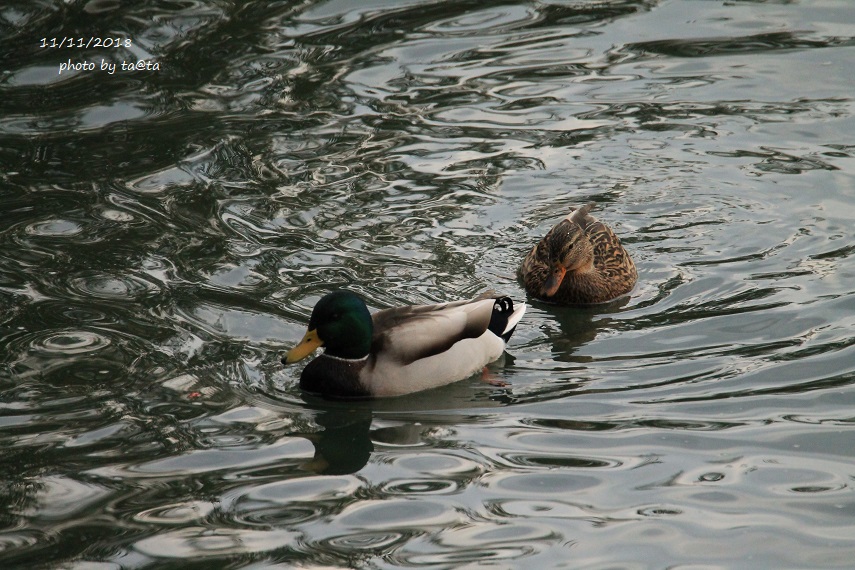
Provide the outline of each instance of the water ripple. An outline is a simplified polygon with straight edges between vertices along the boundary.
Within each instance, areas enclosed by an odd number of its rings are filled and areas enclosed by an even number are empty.
[[[424,530],[433,527],[438,528],[448,526],[460,522],[461,518],[453,509],[443,503],[431,501],[427,498],[418,500],[395,498],[390,497],[382,500],[366,500],[345,509],[338,516],[339,523],[346,527],[358,529],[384,529],[387,525],[399,529],[406,528]]]
[[[855,45],[855,38],[849,37],[840,38],[834,37],[811,37],[806,33],[783,32],[774,32],[740,37],[728,37],[701,39],[660,40],[625,45],[626,49],[643,54],[649,53],[680,57],[705,57],[730,55],[735,53],[744,54],[780,50],[793,50]]]
[[[296,501],[301,501],[311,504],[315,504],[325,501],[331,501],[354,495],[363,486],[363,482],[353,477],[345,476],[319,476],[317,477],[305,477],[297,480],[281,481],[255,486],[247,491],[239,500],[270,503],[281,506],[286,506]]]
[[[129,300],[153,294],[159,291],[159,286],[141,277],[134,275],[116,275],[93,273],[88,273],[74,278],[70,281],[71,290],[83,296],[90,296],[107,300]]]
[[[78,223],[71,220],[55,219],[53,220],[47,220],[31,224],[25,228],[26,233],[30,235],[42,237],[68,237],[78,235],[83,231],[83,227]]]
[[[7,530],[0,534],[0,553],[13,556],[17,554],[21,551],[43,550],[47,548],[50,541],[43,533],[33,529],[25,530]],[[41,544],[41,548],[37,547]]]
[[[208,558],[267,552],[286,547],[293,543],[298,535],[285,530],[215,529],[191,527],[166,532],[137,541],[133,546],[136,551],[155,559],[176,559],[195,560],[199,558]]]
[[[461,529],[450,529],[443,532],[437,537],[436,545],[440,550],[426,553],[416,552],[399,555],[409,564],[419,565],[430,564],[462,564],[468,562],[478,562],[510,560],[531,556],[539,550],[560,540],[561,536],[546,525],[519,522],[512,525],[503,525],[487,522],[473,524]]]
[[[389,531],[377,532],[367,531],[363,532],[350,533],[346,535],[336,536],[320,541],[319,547],[325,550],[329,548],[333,551],[339,551],[347,555],[360,552],[382,554],[395,549],[395,547],[411,539],[413,533]]]
[[[73,330],[66,330],[45,335],[32,339],[29,343],[33,350],[46,356],[53,356],[76,355],[98,351],[111,343],[109,339],[91,331]]]
[[[383,491],[390,495],[402,495],[406,496],[415,495],[438,494],[451,494],[457,491],[460,487],[453,482],[440,479],[433,480],[427,479],[416,479],[404,480],[398,479],[384,487]]]
[[[280,462],[290,462],[306,458],[308,444],[304,441],[291,438],[286,438],[265,447],[248,446],[244,449],[220,449],[200,450],[161,459],[156,459],[139,464],[119,465],[92,469],[89,474],[108,478],[117,477],[128,478],[175,477],[184,474],[254,468]]]
[[[161,525],[181,525],[193,522],[199,522],[203,520],[207,517],[215,510],[216,506],[212,503],[200,501],[192,501],[192,502],[164,505],[141,512],[134,516],[134,520],[143,523],[151,523]]]

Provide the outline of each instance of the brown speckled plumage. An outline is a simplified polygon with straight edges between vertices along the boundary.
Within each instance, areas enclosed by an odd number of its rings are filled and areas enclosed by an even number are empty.
[[[590,203],[578,209],[571,210],[570,214],[553,227],[527,255],[518,271],[518,275],[528,293],[533,297],[557,304],[589,304],[607,302],[631,291],[637,280],[637,273],[634,263],[618,238],[610,228],[589,214],[594,205]]]

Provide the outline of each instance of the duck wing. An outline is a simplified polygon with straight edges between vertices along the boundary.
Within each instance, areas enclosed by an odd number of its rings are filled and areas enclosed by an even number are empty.
[[[374,332],[371,352],[403,365],[445,352],[461,340],[481,337],[489,329],[503,339],[510,334],[522,314],[521,307],[515,310],[509,297],[482,296],[475,299],[435,305],[424,305],[393,308],[380,311],[373,314]],[[495,313],[508,316],[494,317]]]
[[[599,221],[595,221],[585,229],[594,250],[594,260],[595,266],[605,279],[612,284],[619,283],[625,283],[631,288],[637,278],[636,269],[634,263],[618,237],[609,226]]]

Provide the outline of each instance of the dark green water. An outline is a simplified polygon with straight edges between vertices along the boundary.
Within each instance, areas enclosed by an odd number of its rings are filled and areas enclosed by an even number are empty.
[[[214,568],[851,568],[855,550],[855,118],[855,12],[847,0],[439,2],[143,2],[7,1],[0,9],[0,447],[0,567],[81,569]],[[296,384],[301,366],[284,368],[278,360],[300,338],[315,300],[341,285],[364,293],[373,308],[465,298],[491,287],[525,299],[513,273],[527,250],[569,207],[590,201],[622,237],[638,264],[640,283],[626,303],[574,310],[533,303],[494,373],[504,388],[471,379],[431,392],[376,403],[332,403],[302,395]]]

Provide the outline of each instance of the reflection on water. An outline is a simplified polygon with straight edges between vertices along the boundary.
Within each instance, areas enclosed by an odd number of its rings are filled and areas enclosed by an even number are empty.
[[[439,567],[735,567],[848,568],[853,555],[852,436],[855,371],[853,299],[853,88],[851,66],[855,21],[844,2],[653,2],[647,1],[460,3],[432,2],[174,3],[46,0],[0,7],[0,184],[0,336],[0,471],[0,567]],[[594,308],[570,308],[532,302],[503,359],[491,366],[494,384],[475,379],[396,400],[331,403],[299,393],[299,369],[282,369],[281,352],[300,337],[315,301],[332,288],[347,286],[366,296],[372,309],[469,297],[491,287],[524,299],[514,272],[530,246],[570,208],[592,200],[638,263],[639,282],[630,298]],[[41,38],[131,38],[120,47],[41,49]],[[102,71],[100,64],[158,61],[160,70]],[[97,63],[96,69],[57,73],[67,61]]]

